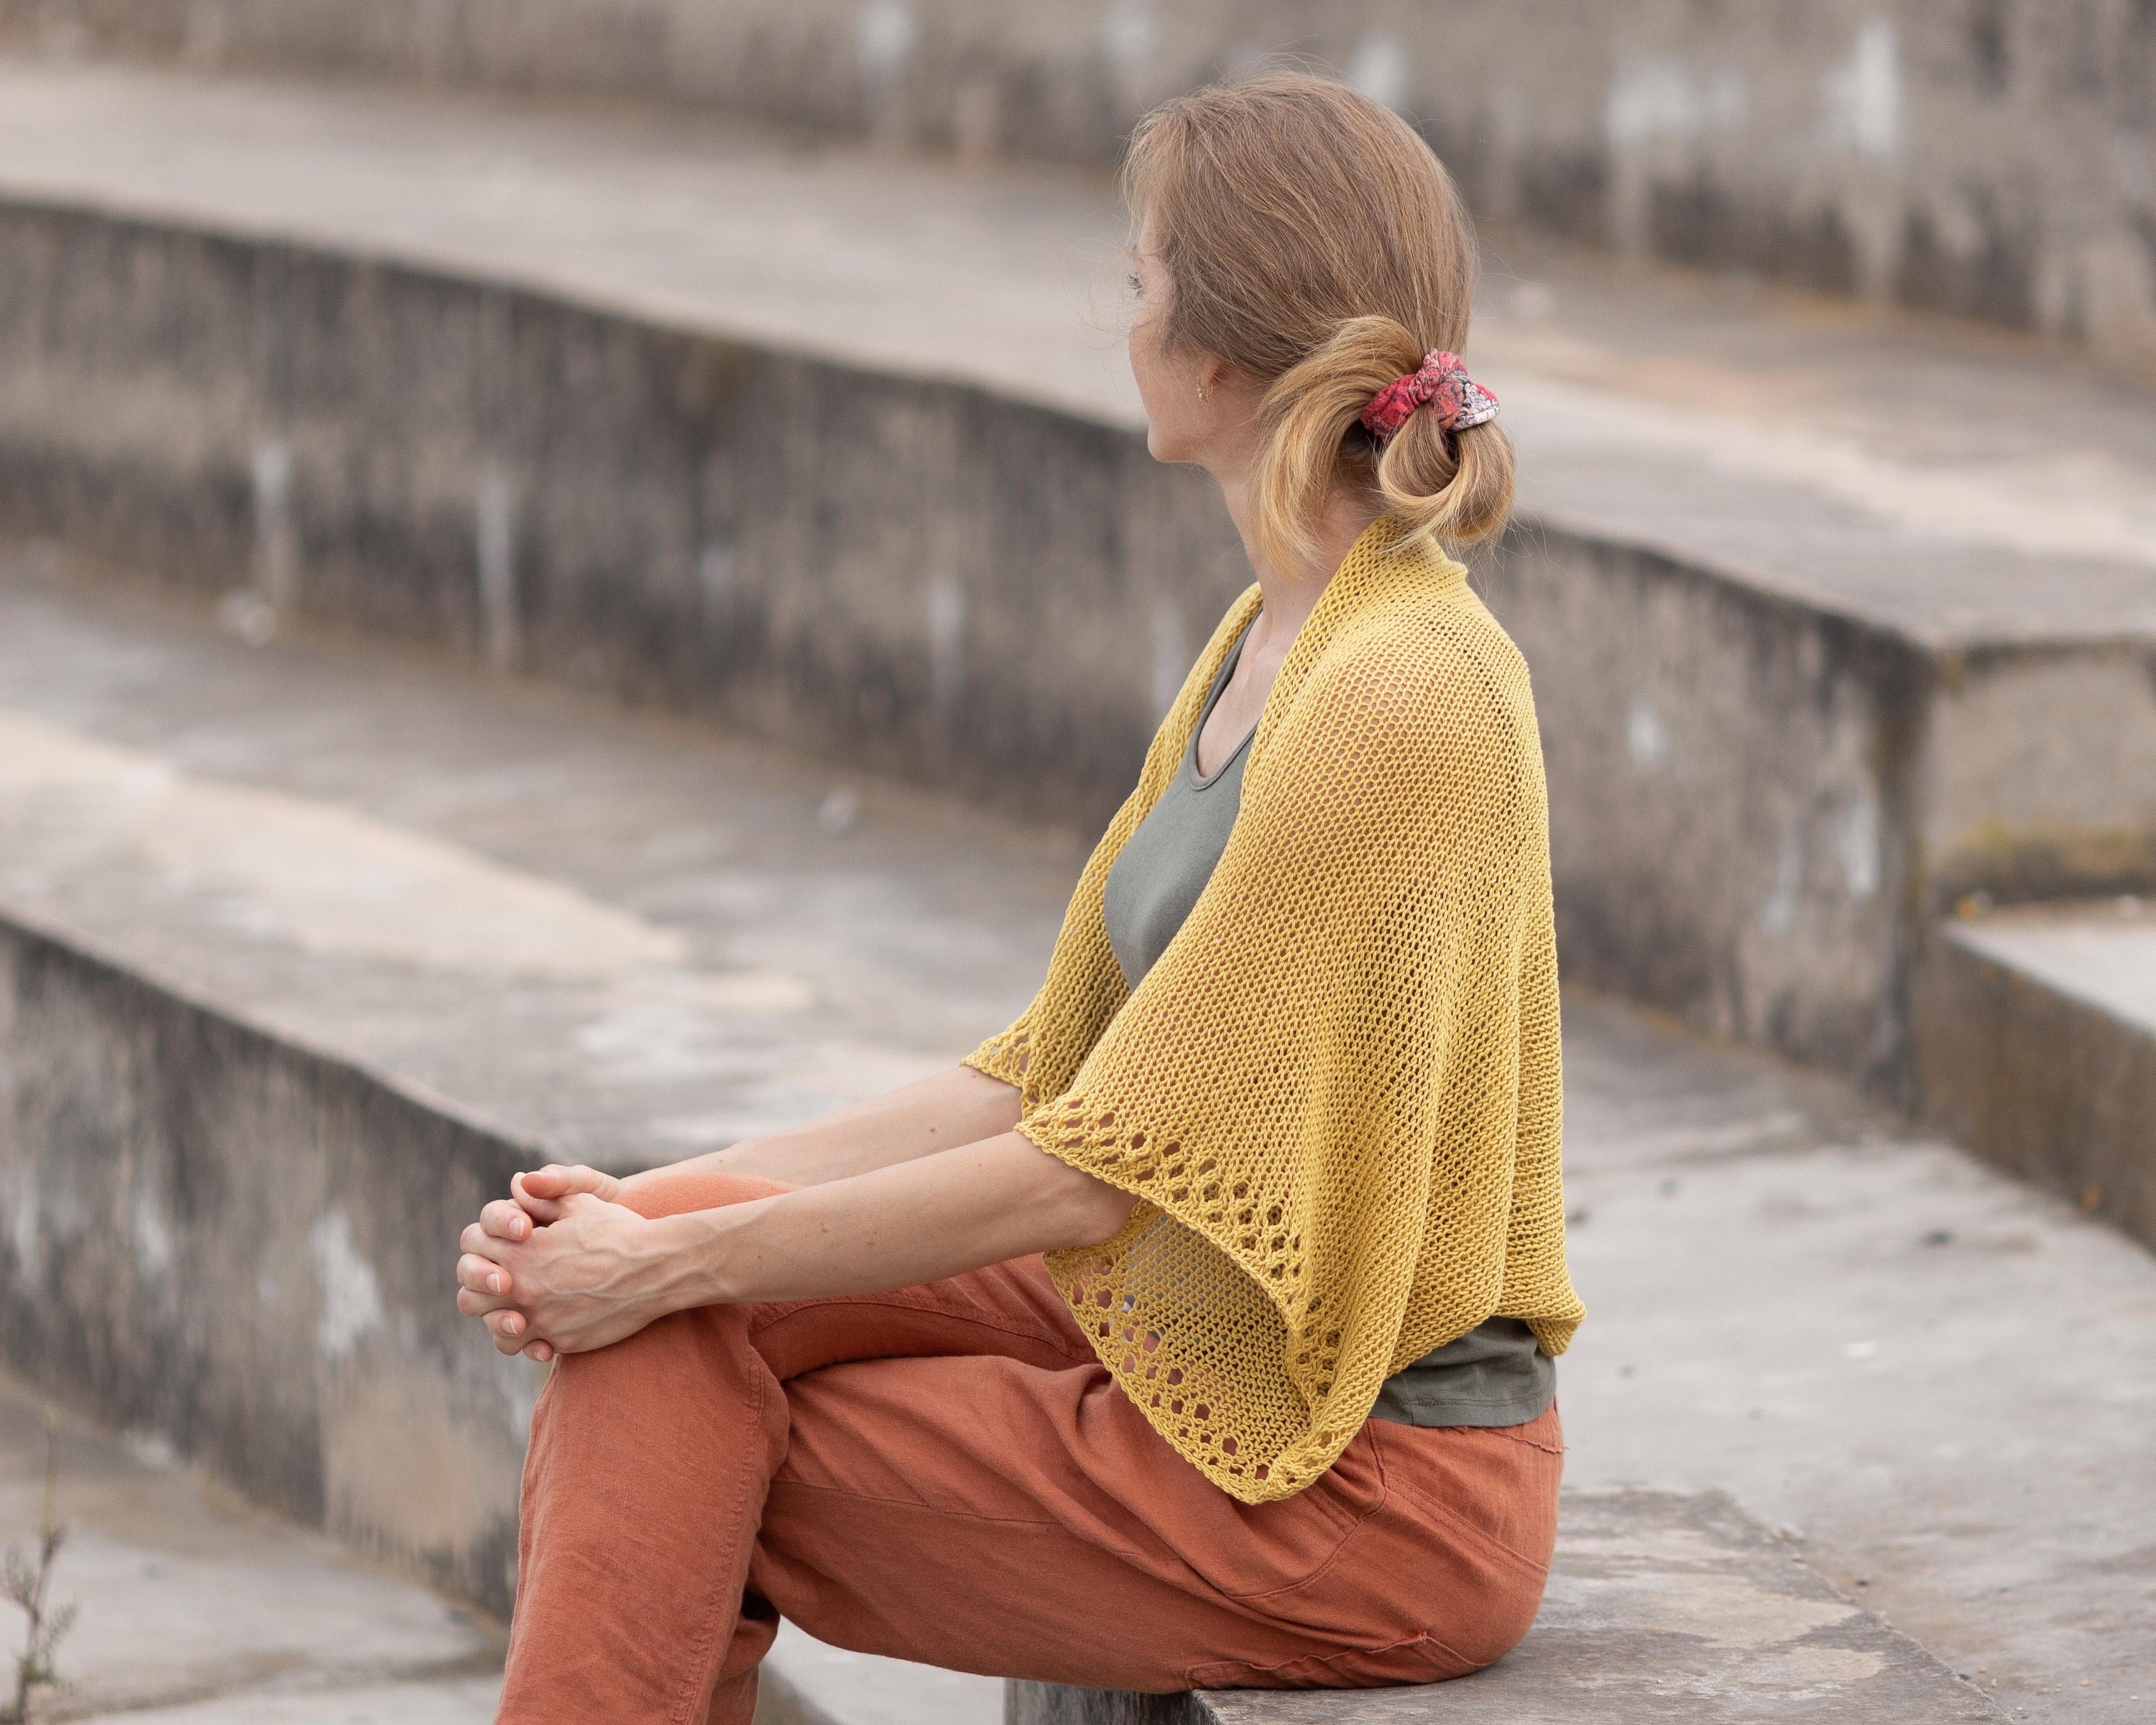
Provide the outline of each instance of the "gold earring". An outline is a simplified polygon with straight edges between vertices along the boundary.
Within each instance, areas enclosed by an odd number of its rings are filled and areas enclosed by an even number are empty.
[[[1204,402],[1207,398],[1207,391],[1204,384],[1199,384],[1197,388],[1198,398]]]

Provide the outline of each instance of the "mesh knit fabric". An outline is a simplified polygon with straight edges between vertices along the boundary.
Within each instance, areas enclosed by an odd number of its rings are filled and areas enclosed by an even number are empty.
[[[1238,821],[1214,872],[1183,928],[1133,993],[1127,988],[1102,924],[1102,890],[1117,853],[1174,774],[1216,671],[1260,603],[1254,587],[1224,616],[1151,745],[1140,778],[1081,876],[1040,992],[1019,1020],[968,1060],[1023,1091],[1021,1132],[1038,1147],[1143,1200],[1106,1245],[1050,1254],[1050,1269],[1105,1365],[1173,1445],[1235,1497],[1251,1503],[1289,1497],[1322,1474],[1360,1428],[1388,1374],[1496,1314],[1526,1319],[1548,1353],[1561,1353],[1584,1314],[1564,1267],[1558,1002],[1543,764],[1526,665],[1452,560],[1386,518],[1358,539],[1291,649],[1250,745]]]

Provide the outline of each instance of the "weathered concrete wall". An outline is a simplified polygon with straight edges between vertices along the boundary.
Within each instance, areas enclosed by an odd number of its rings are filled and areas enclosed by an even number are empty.
[[[1137,434],[961,387],[851,369],[499,287],[335,254],[23,204],[0,208],[0,531],[53,534],[96,555],[451,649],[486,662],[664,704],[1089,829],[1122,798],[1160,710],[1245,569],[1206,480],[1152,463]],[[1527,521],[1486,559],[1477,579],[1536,669],[1552,788],[1561,935],[1570,974],[1907,1094],[1907,993],[1922,927],[1966,891],[2010,898],[2156,886],[2156,675],[2146,643],[1934,650],[1873,624],[1589,530]]]
[[[156,1435],[264,1503],[337,1532],[405,1568],[505,1612],[513,1591],[517,1481],[537,1370],[501,1358],[444,1296],[445,1254],[460,1227],[532,1156],[339,1060],[304,1050],[22,925],[0,922],[0,1187],[9,1223],[0,1245],[0,1340],[12,1368],[111,1425]]]
[[[1913,829],[1931,677],[1925,655],[1890,635],[1652,552],[1539,525],[1517,530],[1477,580],[1533,666],[1550,789],[1561,952],[1568,977],[1665,1005],[1729,1038],[1774,1046],[1843,1071],[1887,1081],[1899,1067],[1911,906],[1927,895]]]
[[[1480,565],[1476,582],[1532,665],[1550,786],[1561,952],[1569,977],[1668,1008],[1719,1034],[1784,1050],[1915,1100],[1907,1038],[1910,988],[1930,949],[1924,931],[1972,893],[2001,903],[2148,888],[2156,882],[2156,650],[2145,642],[2028,644],[1948,651],[1662,553],[1545,522],[1527,522]]]
[[[1306,0],[379,0],[366,7],[310,0],[0,0],[0,39],[54,53],[134,53],[207,66],[273,67],[516,88],[653,95],[942,147],[1109,161],[1136,115],[1164,95],[1280,52],[1337,69],[1424,126],[1484,214],[1682,262],[1751,269],[1819,287],[2078,335],[2119,356],[2156,359],[2156,13],[2137,0],[1778,0],[1772,5],[1652,0],[1584,7],[1558,0],[1444,0],[1410,8],[1378,0],[1321,6]]]
[[[1922,846],[1930,886],[1924,908],[1936,916],[1971,894],[2007,903],[2143,889],[2156,880],[2156,644],[2145,639],[2073,646],[2005,645],[1938,655],[1924,763]]]
[[[1241,580],[1227,520],[1202,479],[1152,464],[1139,436],[957,387],[867,373],[578,309],[521,292],[305,250],[20,205],[0,212],[0,520],[218,591],[252,584],[281,604],[450,646],[492,663],[710,715],[870,766],[942,781],[1079,826],[1096,825],[1121,798],[1166,699]]]

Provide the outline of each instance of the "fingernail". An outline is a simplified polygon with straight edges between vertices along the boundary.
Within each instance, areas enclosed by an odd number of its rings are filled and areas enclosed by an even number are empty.
[[[504,1327],[506,1332],[514,1335],[521,1333],[524,1327],[520,1318],[512,1315],[506,1320]]]
[[[498,1275],[490,1275],[487,1279],[487,1286],[490,1292],[498,1294],[505,1291],[503,1279]]]

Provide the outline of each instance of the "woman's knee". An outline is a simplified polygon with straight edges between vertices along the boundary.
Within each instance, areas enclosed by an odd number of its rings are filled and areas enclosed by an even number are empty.
[[[618,1200],[649,1219],[722,1207],[778,1195],[797,1189],[786,1183],[690,1167],[657,1169],[624,1186]]]

